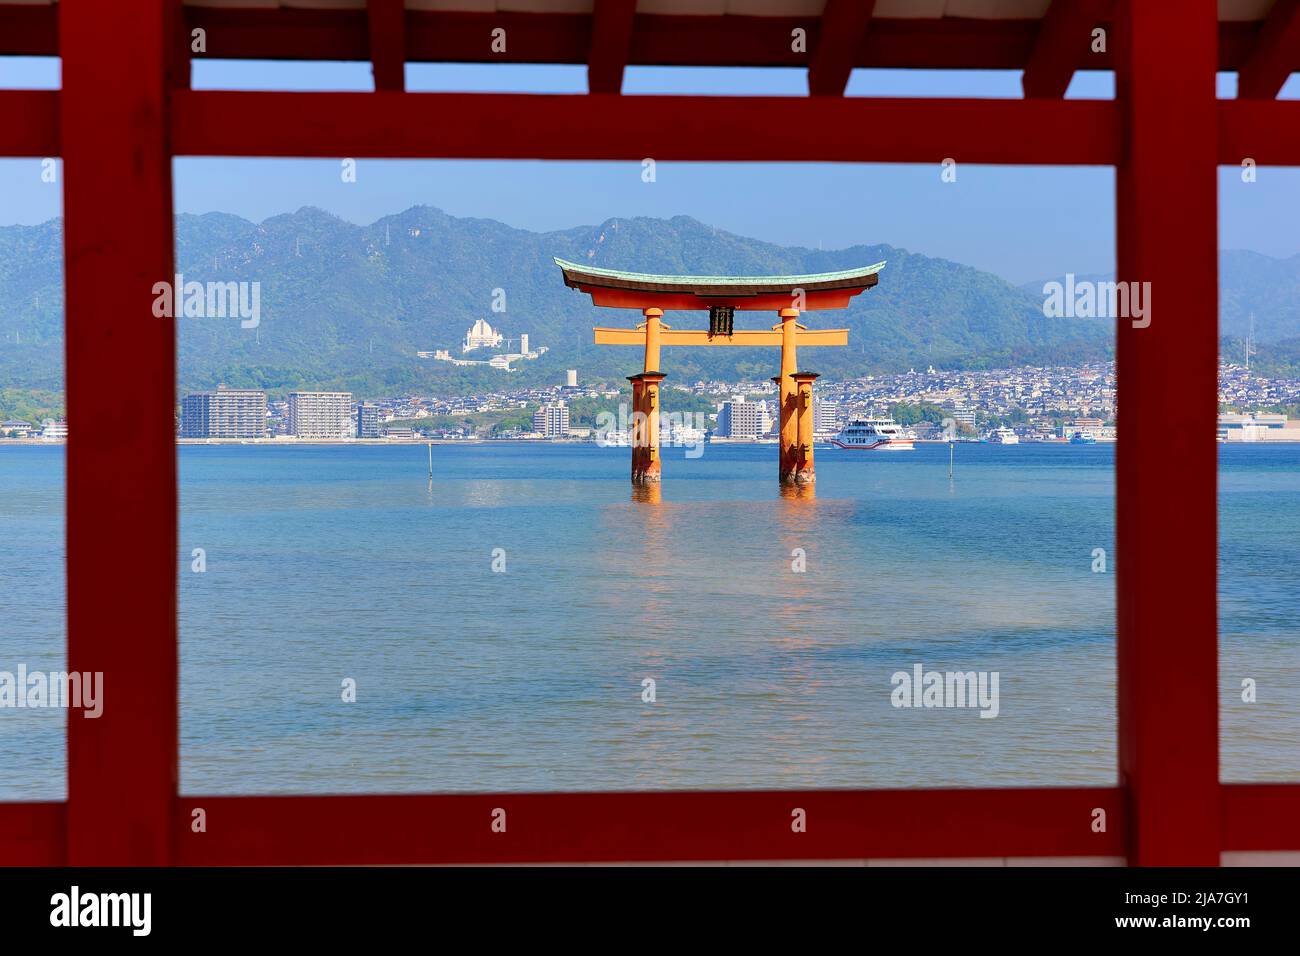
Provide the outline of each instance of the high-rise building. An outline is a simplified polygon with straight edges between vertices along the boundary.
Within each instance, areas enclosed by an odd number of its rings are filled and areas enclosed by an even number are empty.
[[[964,426],[967,431],[974,432],[976,425],[975,423],[976,413],[975,409],[961,404],[954,406],[951,416],[958,426]]]
[[[746,401],[742,396],[734,396],[731,400],[721,404],[717,418],[717,433],[723,437],[745,439],[754,439],[766,435],[771,429],[771,420],[766,403]]]
[[[351,410],[351,392],[291,392],[288,397],[288,429],[290,434],[298,438],[317,439],[334,439],[353,437],[354,431]]]
[[[566,403],[561,402],[543,404],[533,415],[533,430],[548,438],[567,437],[569,430],[569,409]]]
[[[233,389],[219,386],[217,390],[188,394],[182,402],[181,438],[229,438],[256,439],[265,437],[267,425],[267,401],[265,391],[249,389]]]
[[[358,438],[382,438],[382,431],[380,421],[380,411],[378,406],[364,402],[357,405],[356,433]]]
[[[814,396],[814,433],[836,433],[840,432],[840,408],[838,403],[819,399]]]
[[[521,333],[520,338],[520,353],[526,355],[529,353],[529,335],[526,333]]]

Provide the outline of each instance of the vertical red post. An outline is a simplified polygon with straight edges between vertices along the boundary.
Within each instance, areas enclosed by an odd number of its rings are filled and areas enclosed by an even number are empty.
[[[1117,173],[1117,278],[1143,289],[1144,319],[1118,318],[1117,568],[1120,773],[1129,801],[1130,862],[1139,865],[1218,865],[1220,800],[1218,774],[1216,563],[1217,394],[1216,7],[1214,0],[1189,0],[1173,15],[1165,4],[1120,0],[1111,37],[1117,56],[1117,96],[1123,103],[1125,147]]]
[[[74,865],[163,865],[172,862],[172,817],[178,765],[178,685],[176,612],[177,504],[174,410],[175,348],[173,319],[153,316],[154,283],[174,281],[171,163],[167,130],[168,69],[174,68],[179,4],[172,0],[134,0],[129,9],[92,0],[66,0],[58,5],[63,81],[60,118],[65,181],[66,385],[70,434],[67,457],[68,669],[103,673],[103,713],[97,720],[68,712],[68,861]]]

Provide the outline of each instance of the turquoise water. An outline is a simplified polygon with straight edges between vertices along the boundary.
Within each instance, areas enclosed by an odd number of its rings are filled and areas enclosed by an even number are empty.
[[[474,791],[695,788],[1103,785],[1116,782],[1112,447],[959,445],[951,483],[944,445],[891,455],[819,450],[815,497],[783,496],[775,481],[775,446],[711,445],[699,460],[668,449],[659,501],[638,499],[627,482],[628,449],[500,444],[435,447],[431,486],[425,446],[181,446],[180,626],[182,671],[182,790],[195,793]],[[1223,778],[1300,780],[1300,631],[1295,560],[1300,543],[1300,446],[1222,448],[1221,575]],[[0,449],[0,669],[58,669],[63,661],[62,448],[22,446]],[[0,799],[62,796],[62,712],[0,710],[0,764],[23,768],[0,781]],[[974,708],[894,708],[891,675],[919,663],[926,669],[998,672],[999,716],[983,720]],[[1240,702],[1241,678],[1258,681],[1259,702]],[[191,571],[191,549],[205,549],[207,571]],[[1106,573],[1093,573],[1095,548],[1107,551]],[[343,681],[356,681],[356,702],[343,701]],[[656,681],[654,702],[642,701],[644,679]],[[806,572],[791,570],[801,548]]]

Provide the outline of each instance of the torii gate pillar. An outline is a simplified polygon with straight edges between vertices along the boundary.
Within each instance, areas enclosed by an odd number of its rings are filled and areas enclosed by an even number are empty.
[[[664,372],[650,371],[629,377],[633,390],[633,433],[631,437],[632,451],[632,482],[638,484],[658,483],[661,476],[661,462],[659,445],[660,415],[660,384],[666,376]]]
[[[661,321],[663,309],[649,307],[642,310],[645,317],[645,351],[644,370],[641,374],[629,377],[633,389],[632,481],[636,484],[658,483],[661,477],[660,438],[660,384],[667,376],[659,370],[661,329],[666,328]]]
[[[795,308],[780,309],[781,351],[780,375],[773,380],[778,384],[779,396],[779,478],[782,484],[795,483],[799,468],[799,437],[798,390],[795,379],[797,364],[797,338],[799,310]]]
[[[814,407],[812,391],[813,382],[819,377],[817,373],[809,372],[796,372],[793,377],[795,381],[797,408],[797,428],[798,444],[794,482],[801,485],[815,483],[814,456]]]

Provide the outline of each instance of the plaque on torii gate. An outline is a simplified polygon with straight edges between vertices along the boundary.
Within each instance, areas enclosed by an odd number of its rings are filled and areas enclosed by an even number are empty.
[[[846,308],[854,296],[876,285],[885,262],[840,272],[786,276],[682,276],[642,274],[585,266],[555,258],[568,286],[590,295],[594,306],[641,310],[645,320],[632,329],[594,328],[594,344],[636,345],[644,347],[643,372],[629,377],[633,394],[632,479],[635,484],[660,481],[659,426],[659,387],[665,377],[660,360],[661,346],[694,346],[781,347],[780,374],[772,379],[779,387],[779,480],[784,484],[804,484],[814,482],[812,383],[818,374],[797,368],[797,346],[847,346],[848,329],[811,330],[797,322],[802,312]],[[665,310],[708,310],[709,329],[674,329],[661,322]],[[781,322],[770,329],[734,329],[735,311],[770,311],[777,312]]]

